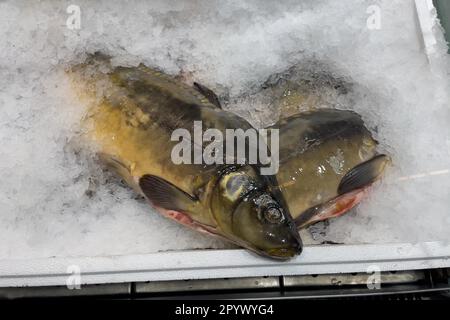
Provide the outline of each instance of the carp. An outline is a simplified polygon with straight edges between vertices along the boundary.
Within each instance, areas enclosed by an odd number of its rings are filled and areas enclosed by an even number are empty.
[[[377,153],[376,149],[377,143],[373,138],[358,114],[352,111],[329,109],[322,109],[303,113],[284,119],[271,127],[279,129],[280,143],[280,168],[277,175],[278,186],[284,197],[298,228],[303,228],[313,223],[343,214],[360,202],[367,191],[367,187],[380,178],[390,160],[387,155]]]
[[[299,230],[316,222],[339,216],[351,209],[363,199],[371,185],[382,176],[384,171],[391,161],[390,156],[376,152],[378,143],[366,127],[360,115],[353,111],[340,109],[336,102],[346,100],[346,95],[351,91],[354,84],[332,72],[325,72],[327,66],[318,61],[310,61],[310,63],[295,65],[283,72],[271,75],[263,85],[258,94],[270,102],[270,106],[278,116],[279,121],[267,128],[279,129],[279,170],[276,177],[278,188],[282,194]]]
[[[88,134],[98,147],[100,158],[130,186],[149,201],[162,215],[201,232],[215,235],[262,255],[278,259],[289,259],[302,252],[302,243],[293,220],[279,191],[272,189],[274,176],[261,175],[256,164],[223,164],[173,163],[171,153],[177,142],[171,139],[173,132],[181,127],[194,135],[194,121],[202,121],[204,129],[213,128],[224,132],[227,128],[248,130],[252,126],[241,117],[221,109],[216,95],[209,88],[197,83],[190,86],[171,76],[142,64],[136,67],[112,67],[106,59],[94,56],[81,65],[74,66],[69,72],[73,77],[74,84],[82,96],[90,97],[93,102],[86,117],[86,127],[90,129]],[[204,144],[197,145],[192,140],[194,147],[205,149]]]

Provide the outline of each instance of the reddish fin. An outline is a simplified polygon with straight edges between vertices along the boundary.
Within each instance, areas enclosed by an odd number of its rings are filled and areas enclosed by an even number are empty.
[[[362,202],[361,201],[367,193],[368,186],[365,188],[361,188],[340,196],[319,207],[313,208],[306,211],[299,216],[296,220],[296,224],[298,229],[304,228],[314,223],[332,218],[338,217],[342,215],[347,212],[359,203]]]
[[[188,214],[174,210],[168,210],[157,206],[153,204],[152,205],[159,213],[165,217],[175,221],[185,226],[205,234],[216,236],[218,235],[214,228],[210,226],[200,224],[191,218]]]

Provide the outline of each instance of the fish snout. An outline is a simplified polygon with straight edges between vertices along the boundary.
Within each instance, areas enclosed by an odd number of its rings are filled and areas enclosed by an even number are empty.
[[[284,239],[284,246],[270,248],[270,249],[266,250],[266,254],[271,257],[275,259],[280,259],[285,260],[293,258],[296,256],[301,254],[303,250],[303,244],[299,234],[297,230],[295,229],[293,234],[287,239]]]

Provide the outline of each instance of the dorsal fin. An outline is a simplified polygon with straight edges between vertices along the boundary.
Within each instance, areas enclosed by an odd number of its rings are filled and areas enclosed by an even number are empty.
[[[219,99],[215,93],[210,89],[203,85],[197,82],[194,82],[193,84],[196,89],[204,96],[208,99],[208,101],[218,108],[222,109]]]
[[[166,74],[164,72],[148,67],[141,63],[138,67],[139,70],[147,74],[158,78],[162,81],[173,84],[185,90],[194,97],[198,99],[198,103],[215,107],[221,108],[219,100],[216,94],[210,89],[196,82],[193,83],[193,87],[185,82],[181,80],[176,77]]]
[[[352,111],[333,109],[320,109],[316,111],[301,113],[279,121],[275,124],[267,128],[270,129],[279,129],[279,136],[280,144],[279,148],[280,160],[282,162],[288,157],[294,157],[303,152],[311,148],[319,145],[334,138],[344,138],[358,134],[371,136],[364,124],[360,115]]]

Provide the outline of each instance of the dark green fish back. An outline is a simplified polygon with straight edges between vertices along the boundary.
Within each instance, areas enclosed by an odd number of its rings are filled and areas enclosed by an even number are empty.
[[[281,120],[270,128],[279,129],[280,145],[280,164],[288,159],[297,157],[311,148],[318,146],[325,142],[336,138],[341,139],[350,138],[354,136],[366,136],[370,137],[370,133],[366,128],[360,115],[352,111],[348,111],[332,109],[323,109],[315,111],[303,113]]]

